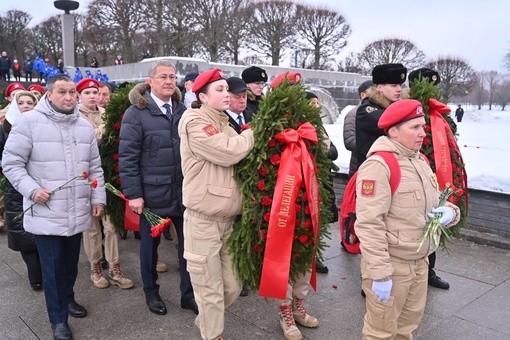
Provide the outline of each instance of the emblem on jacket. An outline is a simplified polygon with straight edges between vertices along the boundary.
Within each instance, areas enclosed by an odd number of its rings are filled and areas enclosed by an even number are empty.
[[[366,108],[366,112],[369,113],[373,112],[377,110],[377,108],[371,106],[367,106]]]
[[[219,132],[216,128],[211,125],[208,125],[203,128],[203,130],[210,136],[212,136],[219,133]]]
[[[362,180],[361,194],[364,196],[374,196],[375,192],[375,180]]]

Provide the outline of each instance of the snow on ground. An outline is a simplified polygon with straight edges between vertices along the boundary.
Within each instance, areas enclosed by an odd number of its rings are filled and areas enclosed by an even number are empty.
[[[458,144],[464,160],[468,177],[468,187],[473,189],[510,194],[510,111],[503,111],[498,107],[492,110],[485,107],[478,111],[476,106],[466,106],[463,120],[458,124]],[[340,173],[348,173],[348,169],[350,157],[350,152],[345,149],[343,141],[343,120],[346,113],[354,106],[348,106],[342,112],[335,124],[328,124],[324,126],[339,152],[339,157],[335,162],[340,168]],[[450,105],[453,117],[457,105]]]

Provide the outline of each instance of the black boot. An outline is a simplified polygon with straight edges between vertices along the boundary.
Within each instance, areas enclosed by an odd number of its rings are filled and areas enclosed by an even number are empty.
[[[63,322],[65,323],[53,324],[52,325],[53,336],[55,340],[68,340],[73,339],[72,333],[67,322]]]
[[[442,279],[438,276],[436,274],[434,270],[429,270],[428,283],[429,286],[432,286],[437,288],[446,290],[450,288],[450,286],[448,282]]]

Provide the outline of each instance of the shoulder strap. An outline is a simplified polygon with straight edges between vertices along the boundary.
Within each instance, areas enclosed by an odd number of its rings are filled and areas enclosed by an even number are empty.
[[[401,177],[401,171],[400,166],[394,153],[389,151],[378,151],[373,154],[382,157],[389,167],[390,169],[390,185],[392,196],[396,191],[400,183]]]

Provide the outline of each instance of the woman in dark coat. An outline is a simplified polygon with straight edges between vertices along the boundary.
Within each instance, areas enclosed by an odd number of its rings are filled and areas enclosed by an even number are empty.
[[[13,187],[9,181],[5,179],[4,193],[5,205],[5,215],[8,238],[8,247],[15,251],[19,251],[27,267],[29,280],[32,289],[37,290],[42,290],[42,277],[40,261],[34,237],[32,234],[25,231],[23,225],[23,218],[15,218],[23,212],[23,196],[17,191]],[[2,151],[12,125],[17,117],[23,113],[30,111],[36,106],[37,99],[31,92],[25,91],[17,93],[6,115],[6,119],[3,124],[0,136],[1,141],[0,146]]]

